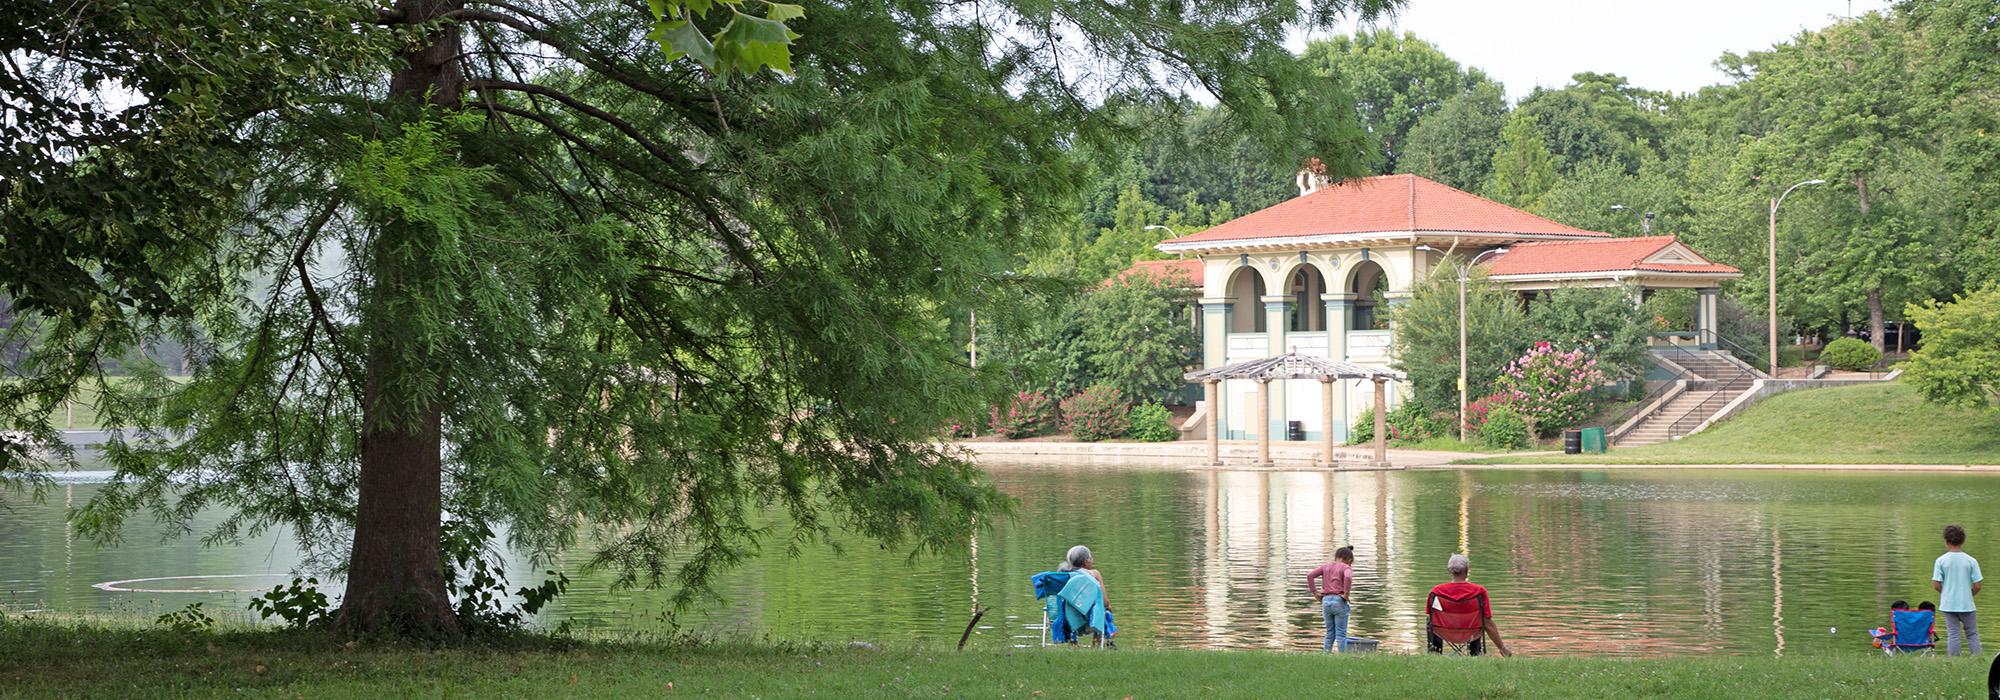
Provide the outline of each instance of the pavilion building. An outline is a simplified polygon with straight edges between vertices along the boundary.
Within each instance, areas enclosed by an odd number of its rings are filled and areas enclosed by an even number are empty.
[[[1525,296],[1562,286],[1627,287],[1637,299],[1651,289],[1696,289],[1694,340],[1709,347],[1715,342],[1719,283],[1741,276],[1737,269],[1710,261],[1672,236],[1621,238],[1573,227],[1415,175],[1388,175],[1324,185],[1302,177],[1301,195],[1197,233],[1164,241],[1156,249],[1180,257],[1179,261],[1146,263],[1130,273],[1169,274],[1198,289],[1203,369],[1295,352],[1338,362],[1389,368],[1393,329],[1386,309],[1407,300],[1413,288],[1437,267],[1505,248],[1480,260],[1492,279]],[[1279,440],[1288,436],[1293,421],[1299,423],[1305,440],[1347,439],[1350,423],[1372,403],[1372,388],[1367,381],[1347,381],[1336,391],[1332,416],[1323,411],[1319,383],[1307,378],[1272,383],[1265,426],[1255,426],[1255,382],[1225,381],[1204,410],[1214,410],[1222,439],[1250,439],[1267,430]]]

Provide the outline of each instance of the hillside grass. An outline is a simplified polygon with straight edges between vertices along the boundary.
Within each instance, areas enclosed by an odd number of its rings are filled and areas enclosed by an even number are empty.
[[[352,644],[313,635],[266,631],[191,632],[18,621],[0,623],[0,697],[181,698],[241,697],[384,698],[859,697],[1101,698],[1334,696],[1421,698],[1679,698],[1972,697],[1983,693],[1985,659],[1852,656],[1792,658],[1712,656],[1644,659],[1568,658],[1450,658],[1385,654],[1338,657],[1300,653],[1053,649],[961,653],[917,648],[851,649],[844,645],[580,642],[530,636],[498,644],[441,648],[391,644]]]
[[[1874,384],[1795,391],[1767,398],[1704,432],[1666,443],[1614,449],[1605,454],[1513,456],[1461,460],[1462,464],[1878,464],[2000,465],[2000,411],[1970,411],[1941,407],[1924,402],[1913,389],[1897,381]]]

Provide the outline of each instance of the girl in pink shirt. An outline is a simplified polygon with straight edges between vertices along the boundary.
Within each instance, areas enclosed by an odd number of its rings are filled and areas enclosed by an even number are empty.
[[[1324,650],[1330,653],[1337,649],[1344,653],[1347,648],[1347,629],[1352,609],[1351,598],[1353,551],[1351,546],[1342,546],[1335,553],[1335,559],[1314,569],[1307,574],[1306,581],[1308,590],[1321,605],[1326,628]]]

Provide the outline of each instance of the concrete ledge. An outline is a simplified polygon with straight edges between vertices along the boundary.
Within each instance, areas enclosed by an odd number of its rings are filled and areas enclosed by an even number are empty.
[[[1815,464],[1809,463],[1787,464],[1637,464],[1546,463],[1542,464],[1459,464],[1423,466],[1415,469],[1479,469],[1522,470],[1754,470],[1778,471],[1824,471],[2000,473],[2000,465],[1986,464]]]
[[[1207,464],[1206,441],[1176,441],[1151,443],[1026,441],[948,443],[971,452],[975,457],[1011,461],[1138,466],[1173,468],[1285,469],[1381,470],[1443,464],[1454,460],[1482,456],[1474,453],[1389,449],[1387,463],[1375,463],[1372,449],[1357,447],[1336,448],[1334,464],[1330,467],[1320,463],[1321,451],[1319,443],[1279,442],[1271,445],[1271,463],[1258,465],[1257,443],[1253,441],[1221,441],[1218,450],[1222,465]]]

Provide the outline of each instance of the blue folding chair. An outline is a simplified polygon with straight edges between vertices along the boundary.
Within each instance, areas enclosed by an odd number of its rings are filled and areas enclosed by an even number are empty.
[[[1920,654],[1931,654],[1936,646],[1935,623],[1935,610],[1892,610],[1889,628],[1878,639],[1885,654],[1892,655],[1915,653]]]
[[[1070,587],[1072,577],[1078,575],[1089,576],[1078,572],[1048,571],[1031,576],[1031,586],[1037,599],[1044,602],[1042,613],[1042,630],[1039,643],[1044,647],[1056,644],[1072,644],[1080,642],[1083,635],[1092,633],[1087,624],[1072,624],[1072,620],[1088,620],[1091,612],[1077,608],[1062,593]],[[1095,638],[1094,645],[1102,649],[1117,630],[1110,611],[1106,608],[1103,612],[1103,629]],[[1095,580],[1088,582],[1078,582],[1080,587]]]

